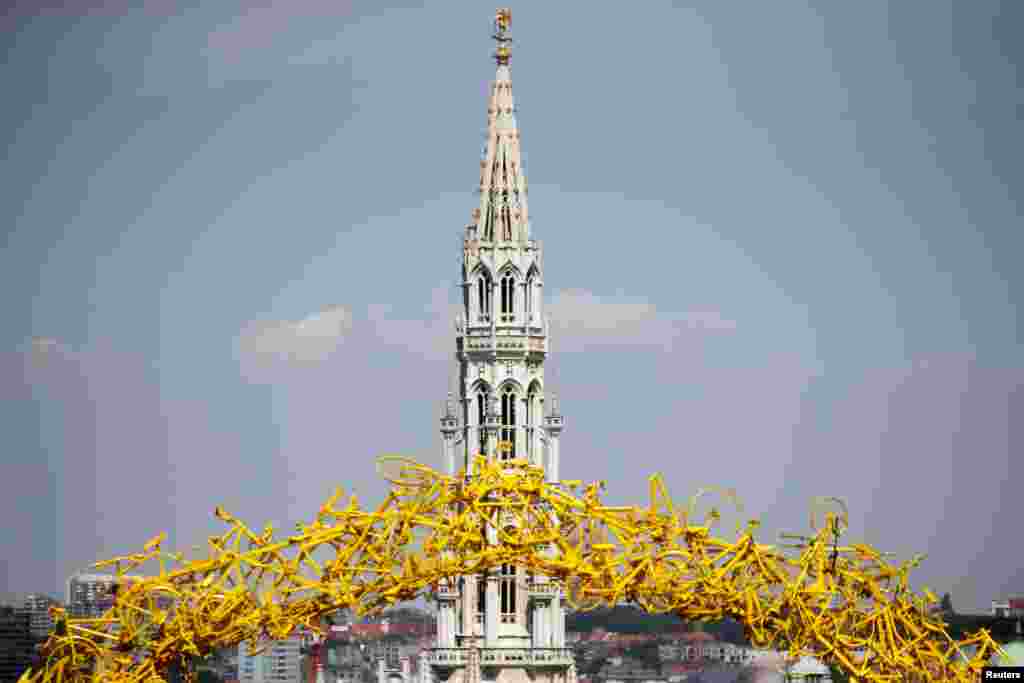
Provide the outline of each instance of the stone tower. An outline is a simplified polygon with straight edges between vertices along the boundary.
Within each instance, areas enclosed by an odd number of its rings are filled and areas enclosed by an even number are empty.
[[[456,322],[457,396],[450,393],[441,419],[442,459],[449,474],[465,471],[479,452],[512,465],[515,459],[544,467],[548,481],[559,479],[559,440],[563,422],[553,398],[545,412],[544,362],[548,349],[548,324],[543,314],[543,267],[541,243],[531,238],[525,174],[522,167],[510,72],[510,10],[500,9],[495,20],[496,73],[487,108],[487,140],[480,164],[479,202],[465,231],[461,283],[464,307]],[[565,647],[564,612],[559,588],[541,576],[530,576],[521,568],[507,564],[487,575],[461,577],[439,591],[437,644],[427,655],[432,679],[452,683],[515,683],[533,681],[576,683],[572,652]]]

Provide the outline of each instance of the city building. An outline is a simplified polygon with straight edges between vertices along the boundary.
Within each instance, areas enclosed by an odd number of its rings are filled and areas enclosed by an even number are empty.
[[[563,421],[554,398],[545,404],[544,362],[548,349],[548,325],[544,317],[542,293],[544,273],[541,244],[532,237],[510,72],[510,11],[500,9],[495,22],[496,72],[487,107],[487,139],[480,165],[479,202],[464,233],[461,282],[463,308],[456,320],[457,395],[449,394],[441,419],[442,457],[448,474],[467,471],[477,453],[502,460],[508,468],[523,460],[545,469],[548,481],[559,480],[559,442]],[[559,587],[542,576],[527,576],[522,568],[510,564],[484,575],[464,576],[444,584],[438,592],[437,645],[426,654],[434,680],[452,683],[576,683],[574,656],[565,644],[565,614]]]
[[[400,639],[392,636],[376,640],[370,643],[366,649],[375,666],[375,675],[378,683],[410,683],[411,669],[411,658],[416,649],[414,644],[404,642]]]
[[[657,671],[650,669],[645,669],[633,666],[618,666],[604,666],[595,679],[598,683],[666,683],[667,678]]]
[[[265,649],[258,653],[252,653],[246,641],[238,645],[238,679],[240,683],[300,683],[302,679],[301,656],[302,641],[300,635],[288,639],[261,644]]]
[[[381,659],[396,663],[403,657],[412,657],[416,655],[419,649],[413,639],[396,636],[389,636],[369,641],[365,644],[364,650],[370,659],[375,662]]]
[[[819,659],[809,656],[804,656],[794,663],[786,666],[784,670],[785,681],[802,681],[808,683],[831,683],[831,677],[830,670]]]
[[[326,660],[324,664],[324,678],[326,683],[355,683],[361,679],[361,675],[366,659],[366,645],[356,643],[350,640],[341,642],[330,637],[326,643]],[[310,683],[316,683],[314,677]]]
[[[196,664],[196,672],[204,671],[208,671],[225,681],[232,680],[237,680],[238,652],[237,646],[228,646],[230,647],[216,649],[204,660]]]
[[[28,616],[30,632],[34,638],[46,639],[54,628],[54,619],[50,613],[50,607],[62,607],[61,602],[51,596],[40,594],[30,594],[25,597],[21,610]]]
[[[410,658],[406,656],[399,657],[382,657],[377,659],[377,683],[411,683],[411,665]]]
[[[31,636],[29,615],[22,610],[11,606],[1,606],[0,611],[0,683],[14,683],[32,663],[35,652],[35,646],[38,641]]]
[[[118,576],[111,574],[77,573],[68,578],[66,585],[65,604],[68,618],[78,618],[99,619],[114,605],[119,584]],[[174,599],[169,595],[162,595],[155,598],[155,607],[166,610],[173,610]],[[120,585],[136,581],[141,581],[144,577],[137,575],[126,575],[120,578]],[[118,625],[114,624],[112,628],[116,632]]]
[[[1001,602],[993,600],[991,604],[991,613],[993,617],[1014,618],[1019,618],[1024,617],[1024,597],[1016,596]]]
[[[396,623],[384,620],[379,623],[350,624],[330,626],[331,634],[337,634],[354,638],[376,638],[390,635],[413,636],[421,636],[436,633],[433,623],[420,622],[406,623]]]
[[[68,616],[72,618],[100,618],[114,603],[114,593],[113,588],[117,581],[116,575],[106,574],[77,573],[71,576],[67,581],[65,598]]]

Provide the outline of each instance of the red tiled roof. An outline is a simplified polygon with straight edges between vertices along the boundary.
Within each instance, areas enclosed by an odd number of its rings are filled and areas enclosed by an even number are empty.
[[[683,640],[697,642],[703,642],[714,641],[715,639],[712,635],[702,632],[690,632],[682,635],[681,639]]]
[[[386,632],[384,624],[352,624],[349,629],[351,634],[356,635],[382,635]]]
[[[433,634],[434,630],[430,625],[415,623],[392,623],[387,625],[380,623],[373,624],[354,624],[346,626],[332,626],[331,631],[332,637],[339,638],[365,636],[370,637],[388,635],[399,635],[424,636]]]

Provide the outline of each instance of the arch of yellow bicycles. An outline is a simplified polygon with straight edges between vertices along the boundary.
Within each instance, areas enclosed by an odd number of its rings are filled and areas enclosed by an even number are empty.
[[[908,575],[922,557],[894,565],[869,545],[841,543],[849,521],[840,500],[821,499],[807,536],[789,535],[778,546],[757,543],[757,521],[738,526],[731,541],[714,534],[720,515],[714,507],[697,519],[701,490],[682,507],[673,503],[660,476],[651,476],[647,507],[610,506],[602,503],[603,483],[547,482],[543,470],[521,461],[503,462],[478,456],[468,471],[449,477],[405,458],[387,457],[380,461],[392,490],[376,510],[363,509],[354,495],[339,508],[340,489],[322,506],[312,523],[295,525],[297,533],[276,540],[269,524],[260,534],[218,507],[214,514],[230,527],[222,536],[209,538],[209,554],[198,560],[162,551],[163,534],[146,543],[141,552],[94,565],[114,568],[118,578],[114,604],[101,619],[75,619],[54,608],[57,626],[42,648],[38,666],[23,673],[20,683],[138,682],[164,680],[173,667],[193,678],[188,662],[244,640],[254,652],[299,630],[322,631],[321,616],[345,608],[363,614],[437,591],[462,575],[480,574],[505,563],[514,563],[532,574],[562,584],[570,607],[587,609],[630,601],[655,614],[669,612],[691,620],[737,619],[753,645],[787,651],[788,656],[813,655],[844,670],[856,681],[975,681],[998,646],[986,630],[957,642],[932,610],[938,600],[926,589],[921,595],[909,588]],[[313,557],[334,551],[330,560]],[[140,573],[145,564],[160,570]]]

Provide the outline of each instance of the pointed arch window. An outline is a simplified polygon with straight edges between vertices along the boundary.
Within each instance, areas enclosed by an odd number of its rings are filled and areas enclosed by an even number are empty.
[[[503,450],[500,455],[500,459],[504,461],[512,460],[516,458],[516,406],[517,395],[513,386],[507,385],[502,393],[501,400],[501,420],[502,424],[501,437],[502,440],[511,443],[511,448],[507,450]]]
[[[482,623],[486,612],[487,602],[487,573],[478,575],[477,580],[476,619],[478,623]]]
[[[508,272],[502,278],[500,284],[501,307],[500,314],[500,321],[504,323],[510,323],[514,321],[515,296],[515,279],[512,273]]]
[[[527,448],[528,454],[531,459],[535,456],[534,440],[539,421],[540,413],[540,392],[538,384],[535,382],[530,385],[527,395],[525,423],[528,431],[527,444]]]
[[[477,281],[479,309],[480,320],[485,322],[490,320],[491,310],[491,281],[486,273],[481,273]]]
[[[500,621],[503,623],[515,623],[517,614],[516,605],[516,567],[511,564],[502,564],[500,571]]]
[[[485,387],[481,387],[477,392],[477,417],[479,448],[479,453],[484,453],[486,448],[486,434],[485,429],[487,408],[488,398],[488,394]]]
[[[533,294],[534,280],[532,272],[527,278],[524,290],[524,317],[527,322],[528,323],[532,321],[533,313]]]

